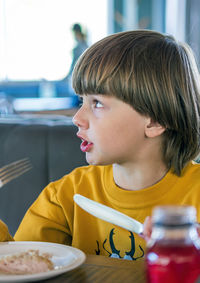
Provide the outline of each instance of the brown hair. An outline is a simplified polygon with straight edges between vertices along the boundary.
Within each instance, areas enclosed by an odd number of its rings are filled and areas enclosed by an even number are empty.
[[[200,94],[199,75],[193,54],[190,48],[186,44],[178,43],[173,37],[147,30],[137,30],[118,33],[109,36],[99,41],[86,50],[79,59],[75,67],[73,74],[73,86],[76,93],[81,94],[99,94],[112,95],[129,104],[142,115],[148,116],[159,123],[167,129],[163,135],[163,156],[167,166],[171,167],[177,175],[181,175],[181,171],[188,162],[196,157],[200,150]]]

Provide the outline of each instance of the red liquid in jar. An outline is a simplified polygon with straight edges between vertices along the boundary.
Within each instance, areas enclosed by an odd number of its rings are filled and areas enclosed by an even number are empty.
[[[148,283],[190,283],[197,282],[197,279],[200,278],[200,251],[193,245],[178,245],[174,246],[160,245],[157,243],[148,250],[146,259],[147,263],[147,273]]]

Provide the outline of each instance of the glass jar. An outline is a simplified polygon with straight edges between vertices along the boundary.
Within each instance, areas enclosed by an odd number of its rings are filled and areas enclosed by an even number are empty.
[[[153,222],[151,238],[147,244],[146,262],[148,283],[188,283],[199,282],[200,274],[200,239],[196,227],[196,211],[194,207],[190,206],[159,206],[154,209],[152,217],[152,222]]]

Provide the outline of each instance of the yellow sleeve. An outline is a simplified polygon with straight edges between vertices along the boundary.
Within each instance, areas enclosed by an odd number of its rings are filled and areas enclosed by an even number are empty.
[[[38,198],[28,210],[25,215],[14,237],[15,241],[36,241],[55,242],[57,243],[71,245],[72,238],[68,223],[67,222],[65,214],[62,207],[57,199],[57,194],[56,189],[54,183],[50,183],[41,193]]]
[[[13,239],[11,235],[9,233],[7,225],[2,221],[0,219],[0,242],[13,241]]]

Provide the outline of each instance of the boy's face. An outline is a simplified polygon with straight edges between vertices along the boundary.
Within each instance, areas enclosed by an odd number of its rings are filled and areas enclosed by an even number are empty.
[[[145,144],[146,143],[145,128],[149,120],[148,118],[141,115],[132,108],[131,106],[112,96],[102,95],[82,95],[83,102],[82,106],[75,115],[72,122],[79,128],[77,136],[82,139],[81,150],[86,153],[86,159],[89,164],[98,165],[106,165],[115,163],[122,164],[129,162],[138,162]]]

